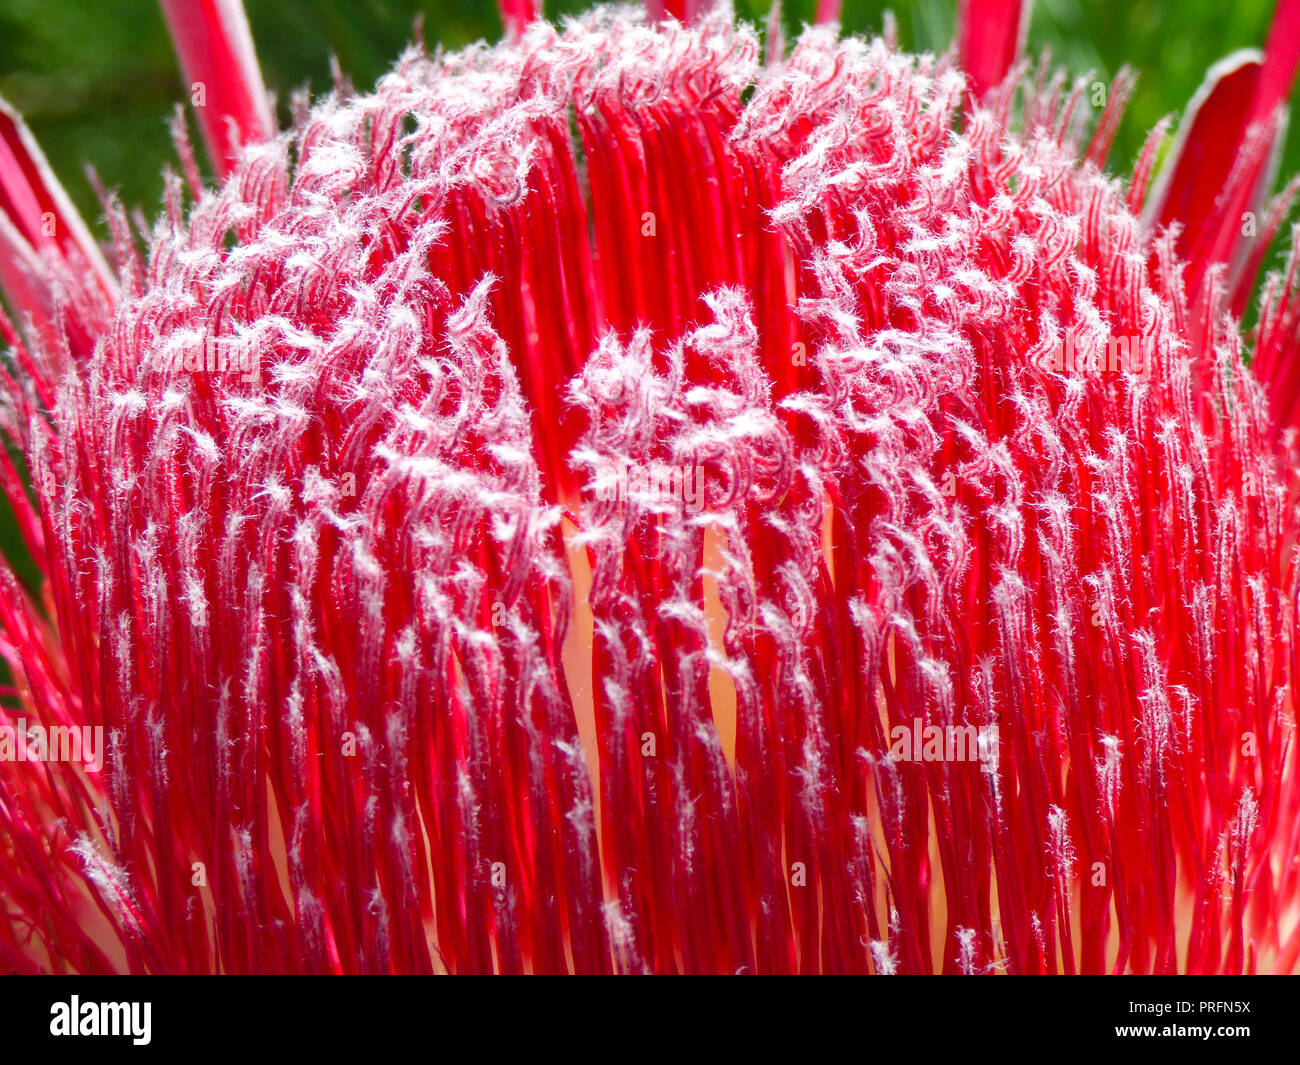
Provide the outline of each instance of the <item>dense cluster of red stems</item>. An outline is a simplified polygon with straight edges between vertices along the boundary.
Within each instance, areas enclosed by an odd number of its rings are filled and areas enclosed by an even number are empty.
[[[103,727],[107,763],[0,761],[0,968],[60,972],[1288,972],[1300,965],[1300,767],[1294,735],[1298,579],[1295,425],[1300,422],[1298,259],[1263,283],[1257,326],[1244,339],[1238,322],[1294,188],[1266,200],[1299,44],[1300,4],[1282,0],[1267,48],[1217,66],[1170,144],[1162,123],[1124,181],[1105,167],[1132,76],[1103,87],[1021,62],[1023,3],[967,0],[951,54],[911,57],[893,39],[841,38],[834,2],[788,47],[775,20],[765,38],[721,9],[600,9],[556,28],[526,0],[505,3],[506,41],[449,54],[413,45],[371,92],[293,98],[291,123],[277,129],[237,0],[163,0],[219,180],[205,185],[178,114],[178,169],[148,226],[105,195],[109,243],[96,245],[13,112],[0,112],[0,283],[13,313],[2,321],[0,484],[40,581],[0,565],[0,721]],[[597,491],[610,468],[703,468],[704,506],[691,511],[661,493]],[[975,760],[891,758],[891,735],[916,723],[996,736]],[[1060,372],[1050,360],[1065,342],[1095,350],[1122,336],[1153,352],[1147,372]],[[216,342],[251,353],[255,374],[211,371],[199,356]]]

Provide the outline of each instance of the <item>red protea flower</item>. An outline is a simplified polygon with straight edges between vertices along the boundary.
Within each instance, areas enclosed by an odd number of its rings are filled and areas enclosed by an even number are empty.
[[[1296,565],[1297,263],[1266,283],[1249,368],[1237,320],[1289,196],[1263,210],[1279,111],[1296,66],[1300,5],[1283,0],[1267,52],[1217,68],[1152,192],[1147,191],[1165,127],[1155,130],[1127,186],[1102,169],[1131,79],[1120,76],[1094,121],[1089,83],[1017,66],[1020,3],[964,3],[960,52],[936,59],[812,26],[785,53],[724,11],[600,9],[557,28],[510,3],[508,41],[448,55],[413,46],[370,94],[295,100],[292,127],[276,132],[237,2],[166,3],[221,185],[204,187],[178,121],[180,164],[153,230],[142,234],[109,196],[112,247],[103,259],[14,115],[0,122],[0,279],[19,316],[5,324],[3,487],[42,581],[31,590],[0,568],[0,651],[13,674],[0,715],[12,756],[0,761],[0,964],[23,971],[1288,972],[1297,966]]]

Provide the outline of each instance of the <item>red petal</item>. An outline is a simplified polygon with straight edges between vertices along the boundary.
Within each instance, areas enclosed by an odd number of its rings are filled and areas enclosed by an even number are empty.
[[[503,23],[509,36],[513,37],[521,33],[528,24],[540,17],[540,0],[498,0]]]
[[[1215,206],[1225,189],[1254,107],[1262,64],[1259,51],[1243,49],[1214,65],[1193,98],[1159,182],[1147,206],[1147,217],[1162,227],[1178,221],[1183,227],[1179,248],[1185,251],[1201,244],[1207,232],[1216,230],[1219,222]]]
[[[219,175],[224,178],[230,171],[241,147],[271,138],[274,124],[241,0],[160,0],[164,11],[209,151]]]
[[[819,24],[832,23],[837,23],[841,20],[842,0],[818,0],[815,16],[815,22]]]
[[[38,333],[48,342],[53,342],[52,321],[52,292],[42,278],[39,263],[30,246],[4,213],[0,211],[0,288],[20,313],[29,316]]]
[[[962,0],[958,33],[963,68],[970,77],[973,91],[978,99],[1003,80],[1022,49],[1027,28],[1030,5],[1029,0]]]
[[[1254,114],[1257,119],[1266,118],[1279,105],[1287,100],[1300,58],[1300,0],[1279,0],[1274,16],[1267,44],[1265,61],[1259,80],[1258,98]]]
[[[52,341],[53,280],[41,255],[52,255],[66,266],[73,276],[85,278],[92,287],[95,281],[104,294],[111,297],[117,288],[86,226],[59,183],[27,127],[5,101],[0,98],[0,287],[22,315],[27,315],[47,341]]]
[[[708,0],[647,0],[646,9],[652,23],[660,22],[670,17],[684,23],[691,22],[704,13],[708,6]]]
[[[1233,264],[1234,307],[1242,307],[1260,258],[1244,246],[1243,217],[1247,210],[1259,215],[1271,185],[1283,120],[1282,111],[1300,59],[1300,0],[1279,0],[1264,57],[1254,50],[1238,52],[1213,66],[1193,100],[1161,183],[1148,206],[1147,218],[1164,225],[1179,221],[1183,227],[1178,249],[1189,261],[1188,286],[1195,287],[1210,265],[1216,262]]]

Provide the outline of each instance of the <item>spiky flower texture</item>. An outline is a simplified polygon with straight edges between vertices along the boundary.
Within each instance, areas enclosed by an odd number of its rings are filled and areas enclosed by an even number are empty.
[[[1295,59],[1296,5],[1283,0],[1268,50],[1216,68],[1154,183],[1162,125],[1124,183],[1103,169],[1130,79],[1103,92],[1016,64],[1021,4],[967,0],[957,50],[938,59],[812,26],[787,50],[721,11],[600,9],[557,28],[507,3],[507,41],[449,54],[413,46],[372,92],[295,100],[291,128],[276,132],[237,1],[165,2],[221,183],[205,188],[178,122],[180,167],[147,234],[108,198],[112,246],[101,256],[16,117],[0,115],[0,278],[9,301],[0,479],[41,580],[34,590],[0,568],[0,651],[12,675],[0,716],[16,738],[0,768],[0,965],[8,969],[98,972],[1239,972],[1295,969],[1300,793],[1294,727],[1297,511],[1291,427],[1300,416],[1296,267],[1266,282],[1249,368],[1237,319],[1287,199],[1260,209]],[[31,750],[32,734],[102,727],[103,769]]]

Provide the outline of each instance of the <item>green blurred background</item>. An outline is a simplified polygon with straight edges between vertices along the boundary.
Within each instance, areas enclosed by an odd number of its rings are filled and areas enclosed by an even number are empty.
[[[175,102],[183,99],[180,74],[155,0],[0,0],[0,92],[25,115],[70,193],[89,218],[98,218],[98,205],[83,170],[92,164],[109,186],[119,189],[126,204],[153,213],[161,191],[160,170],[172,157],[166,123]],[[1076,74],[1094,70],[1107,80],[1127,61],[1140,72],[1139,86],[1116,143],[1111,166],[1127,172],[1147,130],[1165,113],[1181,111],[1212,63],[1235,48],[1263,45],[1274,0],[1036,0],[1030,28],[1031,53],[1049,47],[1057,61]],[[502,28],[493,0],[245,0],[265,78],[285,110],[291,90],[306,84],[316,93],[330,86],[329,57],[334,54],[359,87],[375,82],[410,38],[416,15],[423,15],[426,40],[455,48],[480,38],[497,39]],[[957,0],[845,0],[844,24],[850,32],[878,32],[885,9],[895,10],[903,45],[915,51],[943,51],[954,33]],[[790,37],[813,15],[816,0],[785,0],[782,14]],[[770,0],[735,0],[739,15],[753,21],[766,20]],[[583,10],[588,0],[544,0],[548,17]],[[1283,173],[1300,172],[1300,137],[1289,135]]]

